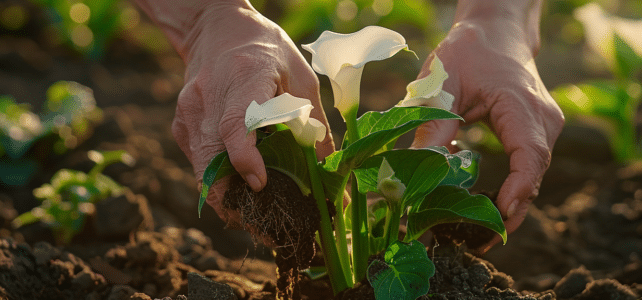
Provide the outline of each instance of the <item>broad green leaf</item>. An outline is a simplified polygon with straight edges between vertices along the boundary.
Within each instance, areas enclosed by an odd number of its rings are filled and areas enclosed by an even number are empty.
[[[384,261],[378,260],[374,260],[368,268],[368,280],[373,288],[375,293],[375,299],[380,300],[413,300],[427,293],[429,289],[429,278],[433,276],[435,272],[435,267],[428,257],[424,245],[417,241],[413,241],[409,244],[397,241],[395,241],[386,250],[384,256]]]
[[[329,171],[336,171],[340,174],[344,175],[348,174],[350,170],[356,168],[369,157],[379,152],[385,146],[396,139],[400,136],[426,122],[437,119],[461,119],[460,117],[450,112],[440,109],[424,107],[395,107],[390,110],[385,112],[369,112],[363,115],[358,121],[358,129],[361,138],[353,143],[343,150],[335,152],[326,158],[324,168]]]
[[[266,167],[279,171],[291,178],[298,186],[304,195],[309,195],[311,191],[310,184],[309,174],[306,161],[301,147],[297,143],[289,130],[282,130],[276,132],[262,140],[257,147],[263,158]],[[210,188],[215,182],[224,177],[230,175],[237,174],[230,161],[228,153],[225,151],[214,157],[204,172],[202,188],[198,206],[199,216],[203,205],[206,199]]]
[[[461,187],[466,189],[472,187],[478,178],[479,172],[479,166],[478,166],[481,155],[467,150],[463,150],[454,154],[447,154],[447,158],[449,162],[450,168],[445,178],[441,181],[439,185],[452,185]]]
[[[360,193],[376,192],[377,188],[377,180],[378,170],[384,157],[395,171],[395,175],[406,187],[402,201],[405,205],[411,205],[415,202],[420,200],[437,186],[448,173],[449,167],[446,157],[442,154],[428,149],[401,149],[383,152],[368,159],[358,168],[354,170],[358,183]]]
[[[407,229],[407,234],[404,240],[408,241],[417,239],[426,231],[433,226],[444,223],[450,223],[467,222],[483,226],[497,232],[503,239],[506,243],[506,232],[501,215],[490,199],[483,195],[470,195],[467,190],[453,186],[441,186],[436,188],[421,202],[411,209],[408,214]]]

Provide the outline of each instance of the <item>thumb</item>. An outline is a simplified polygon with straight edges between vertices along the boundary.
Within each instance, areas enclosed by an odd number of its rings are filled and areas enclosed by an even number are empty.
[[[420,126],[416,131],[414,140],[412,144],[412,148],[424,148],[430,146],[450,146],[450,144],[455,138],[459,125],[459,120],[434,120]]]

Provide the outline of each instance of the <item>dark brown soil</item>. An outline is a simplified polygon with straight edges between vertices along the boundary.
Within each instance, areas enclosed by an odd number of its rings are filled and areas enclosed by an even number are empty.
[[[267,236],[276,244],[276,255],[275,260],[278,272],[277,289],[279,299],[301,299],[301,292],[299,286],[299,272],[309,267],[311,261],[315,254],[315,233],[319,227],[320,221],[320,215],[313,198],[302,195],[297,185],[289,177],[275,170],[267,169],[268,181],[266,187],[258,193],[253,192],[247,183],[238,175],[231,180],[230,188],[225,194],[223,204],[225,208],[240,212],[241,225],[255,233],[258,240]]]

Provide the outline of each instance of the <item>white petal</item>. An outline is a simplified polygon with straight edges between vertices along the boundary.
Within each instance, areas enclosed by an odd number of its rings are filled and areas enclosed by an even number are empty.
[[[445,91],[441,91],[437,96],[429,98],[423,98],[419,97],[406,100],[402,101],[400,104],[396,105],[402,107],[421,106],[439,108],[450,111],[452,108],[454,100],[455,99],[453,95]]]
[[[355,68],[347,65],[340,70],[335,79],[331,78],[330,80],[332,87],[334,98],[334,106],[341,112],[345,112],[358,105],[359,100],[360,84],[363,68]]]
[[[310,117],[307,122],[303,122],[298,118],[290,121],[286,122],[286,124],[292,132],[298,144],[305,147],[305,146],[309,147],[314,146],[317,141],[324,141],[326,134],[326,128],[324,124],[316,119]]]
[[[402,49],[408,49],[405,39],[398,33],[382,27],[374,26],[368,26],[357,32],[350,34],[342,34],[326,31],[312,44],[303,45],[304,49],[312,53],[312,66],[316,72],[326,75],[331,79],[335,100],[335,106],[342,114],[358,106],[360,81],[363,67],[367,62],[386,59],[392,56]]]
[[[255,100],[251,102],[246,111],[245,122],[248,132],[252,131],[258,128],[270,125],[282,123],[299,118],[302,122],[306,122],[313,107],[308,99],[295,97],[287,93],[286,93],[269,100],[264,103],[259,105]]]
[[[443,82],[449,77],[445,70],[443,64],[439,58],[435,56],[431,63],[430,67],[431,73],[425,77],[411,82],[407,87],[407,93],[403,101],[400,102],[397,106],[407,107],[410,106],[423,106],[440,108],[451,111],[454,100],[454,96],[442,90]]]
[[[326,75],[331,78],[335,78],[341,68],[347,65],[359,68],[369,61],[383,60],[392,56],[401,50],[407,48],[405,39],[398,33],[386,28],[375,26],[369,26],[351,34],[341,34],[328,31],[324,31],[318,39],[312,44],[303,45],[303,48],[313,54],[312,61],[312,66],[318,73]]]
[[[430,65],[430,75],[412,82],[407,87],[407,94],[404,100],[417,97],[428,98],[437,96],[443,87],[443,82],[449,77],[445,70],[443,64],[439,58],[435,56]]]

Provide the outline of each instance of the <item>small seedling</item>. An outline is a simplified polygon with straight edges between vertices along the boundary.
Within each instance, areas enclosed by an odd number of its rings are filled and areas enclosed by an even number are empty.
[[[8,172],[0,172],[0,182],[10,186],[18,186],[26,184],[33,173],[37,171],[40,162],[30,151],[39,141],[47,141],[41,143],[39,148],[40,156],[44,155],[61,154],[70,149],[74,148],[91,135],[93,126],[102,119],[102,111],[97,107],[91,89],[74,82],[60,81],[51,85],[47,91],[46,100],[39,114],[34,114],[26,104],[16,104],[15,99],[10,96],[0,96],[0,168]]]
[[[488,198],[482,195],[470,195],[467,190],[476,181],[478,156],[467,150],[452,154],[444,147],[430,147],[422,149],[393,149],[398,137],[431,120],[462,118],[450,112],[455,97],[442,90],[443,81],[448,77],[440,60],[436,56],[430,66],[430,75],[408,84],[406,97],[394,107],[384,112],[367,112],[357,119],[360,80],[364,65],[369,61],[385,59],[407,48],[404,38],[396,32],[380,27],[367,27],[348,36],[325,31],[315,43],[302,47],[312,53],[312,66],[317,72],[330,77],[335,97],[335,105],[346,123],[347,133],[341,149],[329,155],[321,164],[315,154],[315,142],[325,139],[326,129],[322,123],[310,117],[312,106],[309,100],[295,97],[286,93],[261,104],[254,102],[247,108],[245,121],[248,132],[262,127],[280,124],[271,134],[263,137],[257,146],[268,168],[279,170],[294,180],[304,195],[313,195],[321,216],[319,235],[327,271],[335,294],[368,277],[378,299],[414,299],[428,292],[429,286],[428,278],[434,274],[434,266],[417,238],[434,225],[444,223],[471,222],[492,229],[506,241],[506,232],[500,213]],[[222,177],[236,173],[229,160],[227,153],[223,152],[214,158],[204,173],[202,193],[199,204],[199,213],[212,184]],[[408,232],[402,242],[398,240],[400,216],[408,214]],[[365,195],[369,192],[378,193],[384,198],[368,208]],[[344,209],[344,194],[349,181],[352,185],[351,203]],[[332,219],[328,211],[326,198],[333,202],[337,213]],[[369,256],[384,252],[384,260],[376,260],[368,267]]]
[[[50,182],[43,185],[33,190],[33,195],[43,203],[30,211],[22,214],[12,221],[12,225],[16,228],[40,221],[52,229],[56,242],[61,245],[69,243],[73,237],[83,229],[87,215],[93,214],[95,210],[94,204],[109,197],[115,197],[123,194],[124,188],[107,176],[101,173],[106,166],[119,162],[132,166],[135,160],[123,150],[107,152],[89,151],[87,156],[97,164],[87,173],[74,170],[62,169],[55,173]]]

